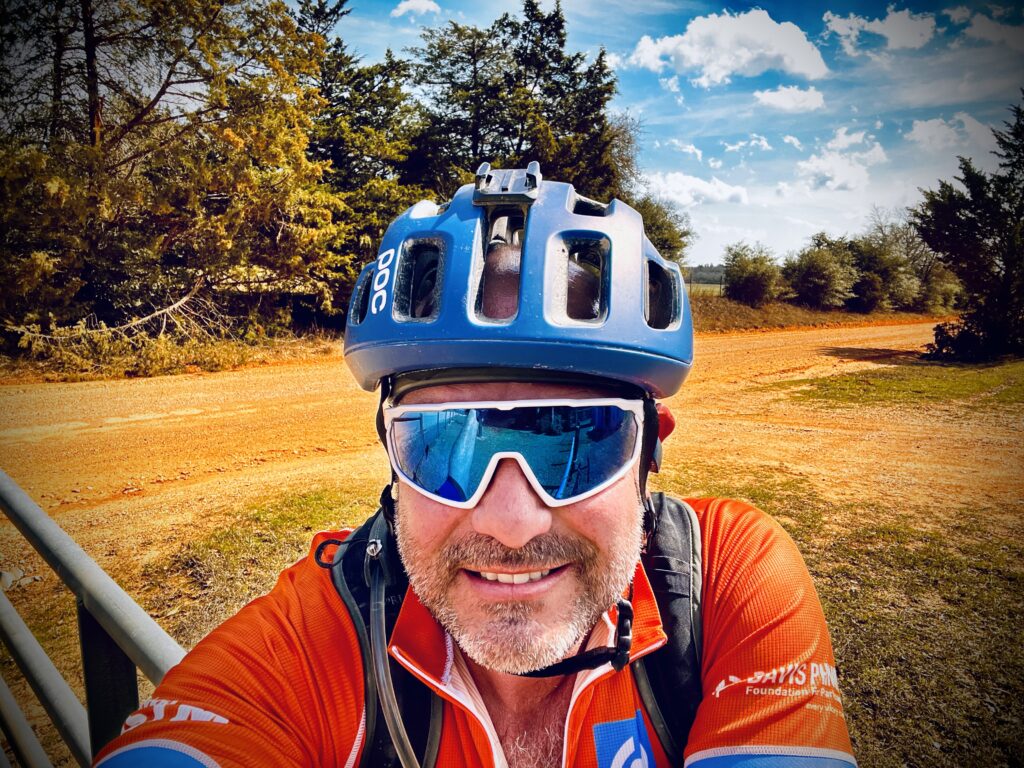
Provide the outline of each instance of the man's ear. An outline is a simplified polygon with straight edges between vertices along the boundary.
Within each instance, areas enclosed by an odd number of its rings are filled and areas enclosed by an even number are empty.
[[[668,406],[660,402],[656,404],[658,417],[658,434],[659,442],[663,443],[674,430],[676,426],[676,420]]]
[[[653,452],[650,463],[649,471],[655,473],[659,472],[662,458],[663,442],[674,431],[676,424],[675,419],[668,407],[662,403],[657,403],[655,407],[658,415],[658,437]]]

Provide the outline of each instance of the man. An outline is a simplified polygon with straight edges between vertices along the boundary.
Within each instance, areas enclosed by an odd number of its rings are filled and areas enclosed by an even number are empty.
[[[376,260],[358,280],[346,333],[346,361],[364,389],[382,388],[377,427],[394,471],[379,513],[358,531],[317,535],[309,556],[284,572],[272,593],[252,603],[201,642],[126,722],[124,733],[100,755],[100,766],[338,766],[372,765],[636,767],[682,764],[699,768],[804,766],[846,768],[854,764],[844,721],[831,646],[814,588],[794,544],[771,518],[741,502],[703,499],[688,505],[648,492],[646,485],[674,421],[659,399],[676,393],[691,365],[692,327],[678,268],[657,256],[635,211],[615,200],[606,207],[577,196],[570,185],[542,181],[535,163],[525,171],[492,171],[486,166],[445,207],[420,202],[391,225]]]

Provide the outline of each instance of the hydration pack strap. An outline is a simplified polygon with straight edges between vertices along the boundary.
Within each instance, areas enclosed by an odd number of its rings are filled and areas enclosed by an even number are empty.
[[[420,768],[419,764],[405,729],[390,672],[390,664],[387,649],[387,635],[385,619],[385,596],[387,577],[386,559],[382,556],[388,547],[389,527],[383,515],[379,515],[372,525],[367,543],[364,570],[370,589],[370,633],[372,662],[374,678],[386,724],[398,757],[403,768]]]
[[[333,586],[345,605],[358,638],[362,663],[365,712],[365,737],[360,764],[361,768],[395,768],[400,765],[418,765],[403,762],[391,733],[389,716],[398,713],[397,724],[421,758],[423,768],[434,768],[438,756],[443,720],[444,702],[435,692],[387,657],[387,635],[397,616],[407,585],[382,508],[348,537],[337,547],[330,570]],[[388,728],[376,727],[383,713]],[[371,540],[380,542],[380,548],[370,546]],[[403,728],[403,713],[409,725]],[[375,663],[382,661],[386,672]],[[383,674],[387,680],[376,680]]]

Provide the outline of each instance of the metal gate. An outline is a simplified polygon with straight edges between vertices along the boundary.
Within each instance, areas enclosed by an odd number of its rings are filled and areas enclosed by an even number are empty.
[[[0,508],[76,597],[78,625],[86,701],[84,707],[5,595],[0,590],[0,637],[79,765],[89,766],[94,755],[119,732],[125,717],[138,707],[137,667],[155,685],[184,655],[184,650],[32,500],[7,475],[0,470]],[[19,764],[26,768],[52,765],[4,680],[0,676],[0,726]],[[0,768],[8,766],[4,753],[0,749]]]

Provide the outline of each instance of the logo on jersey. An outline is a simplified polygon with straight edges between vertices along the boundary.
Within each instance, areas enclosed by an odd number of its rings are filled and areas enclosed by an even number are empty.
[[[828,663],[816,663],[794,662],[765,671],[757,671],[746,677],[741,677],[730,674],[719,682],[713,691],[714,698],[719,698],[724,693],[731,690],[735,692],[741,691],[748,696],[768,696],[804,698],[808,699],[816,697],[832,701],[841,708],[842,704],[836,667]]]
[[[654,768],[654,756],[641,711],[637,710],[633,718],[593,725],[593,732],[598,768]]]

